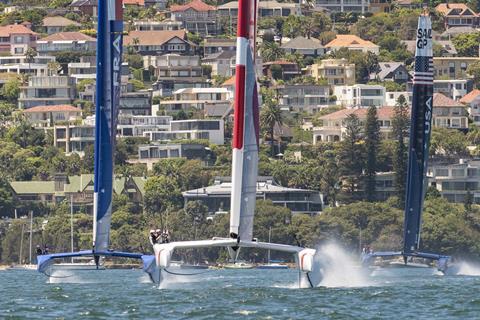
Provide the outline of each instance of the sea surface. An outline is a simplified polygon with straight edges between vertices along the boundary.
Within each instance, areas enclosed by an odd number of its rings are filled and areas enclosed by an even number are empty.
[[[480,276],[475,275],[478,270],[467,269],[466,275],[446,276],[438,274],[434,269],[378,269],[363,271],[356,266],[348,269],[332,270],[321,287],[310,289],[298,289],[298,273],[294,270],[191,270],[191,273],[206,272],[200,274],[184,276],[170,276],[165,286],[161,289],[149,282],[142,270],[115,270],[81,271],[51,279],[34,271],[10,270],[0,272],[0,319],[245,319],[406,319],[410,317],[420,319],[480,319]]]

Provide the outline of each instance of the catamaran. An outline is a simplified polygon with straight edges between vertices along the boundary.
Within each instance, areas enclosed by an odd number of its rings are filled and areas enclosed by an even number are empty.
[[[438,270],[445,273],[449,266],[450,256],[421,252],[419,250],[420,243],[421,221],[424,200],[426,189],[426,179],[432,122],[433,80],[433,59],[431,19],[426,11],[419,17],[417,32],[414,76],[413,81],[413,95],[411,117],[407,179],[406,198],[404,220],[404,227],[403,250],[399,252],[383,252],[367,253],[363,255],[362,260],[363,265],[370,265],[377,258],[403,258],[403,266],[420,267],[425,267],[425,264],[418,264],[410,261],[416,258],[421,258],[436,261]],[[398,265],[398,261],[392,264]]]
[[[316,255],[316,250],[295,246],[257,241],[253,236],[253,226],[255,206],[258,163],[259,135],[259,102],[257,79],[255,71],[255,55],[257,4],[257,0],[238,0],[238,20],[236,50],[236,62],[234,108],[234,124],[232,144],[232,180],[230,218],[230,229],[228,237],[218,237],[208,240],[171,242],[154,244],[154,260],[147,269],[156,283],[161,284],[171,263],[172,255],[176,249],[183,249],[221,247],[227,248],[230,256],[234,263],[238,261],[238,256],[241,248],[252,248],[281,251],[290,253],[294,256],[299,272],[299,287],[314,287],[319,285],[322,273],[320,261]]]
[[[153,257],[139,253],[122,252],[110,250],[109,243],[113,188],[113,156],[115,148],[116,130],[120,93],[121,61],[122,57],[123,21],[122,0],[106,0],[98,2],[97,62],[96,75],[95,150],[94,169],[94,201],[93,240],[92,249],[75,252],[48,254],[38,256],[37,270],[48,275],[56,268],[54,262],[60,259],[82,257],[91,257],[94,261],[93,266],[96,270],[102,268],[100,257],[117,257],[139,259],[150,262]]]

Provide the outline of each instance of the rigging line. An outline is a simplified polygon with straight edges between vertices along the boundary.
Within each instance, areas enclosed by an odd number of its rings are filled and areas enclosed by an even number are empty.
[[[178,273],[171,271],[170,271],[165,268],[162,270],[170,274],[174,275],[187,276],[191,276],[203,274],[209,272],[209,270],[201,272],[193,273]]]

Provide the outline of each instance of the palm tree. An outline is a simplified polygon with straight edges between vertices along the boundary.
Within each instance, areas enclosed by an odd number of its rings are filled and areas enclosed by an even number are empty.
[[[29,66],[29,71],[31,74],[31,63],[34,62],[34,59],[37,55],[37,53],[35,49],[31,47],[29,47],[26,52],[25,55],[25,60],[28,62]]]
[[[265,62],[275,61],[284,56],[284,52],[279,45],[274,42],[263,42],[261,46],[261,54],[264,61]]]
[[[268,130],[268,134],[270,138],[271,142],[271,156],[273,157],[275,152],[274,147],[275,149],[274,142],[274,131],[275,125],[281,126],[283,123],[283,117],[280,109],[276,103],[276,100],[270,95],[266,95],[264,104],[261,110],[260,115],[260,120],[261,126],[264,130]]]
[[[61,67],[59,63],[55,61],[50,61],[52,62],[48,62],[47,67],[49,75],[50,76],[52,76],[57,75],[60,68]]]

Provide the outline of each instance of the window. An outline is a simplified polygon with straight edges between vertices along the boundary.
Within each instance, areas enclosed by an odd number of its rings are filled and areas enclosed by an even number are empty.
[[[21,36],[15,36],[14,38],[14,42],[15,44],[19,44],[24,43],[24,38]]]
[[[441,177],[448,177],[448,169],[444,168],[439,168],[437,169],[436,170],[436,176]]]
[[[23,54],[24,52],[24,48],[22,47],[15,47],[14,50],[15,54]]]
[[[461,169],[452,169],[452,176],[455,177],[463,177],[464,175],[464,170],[463,168]]]

